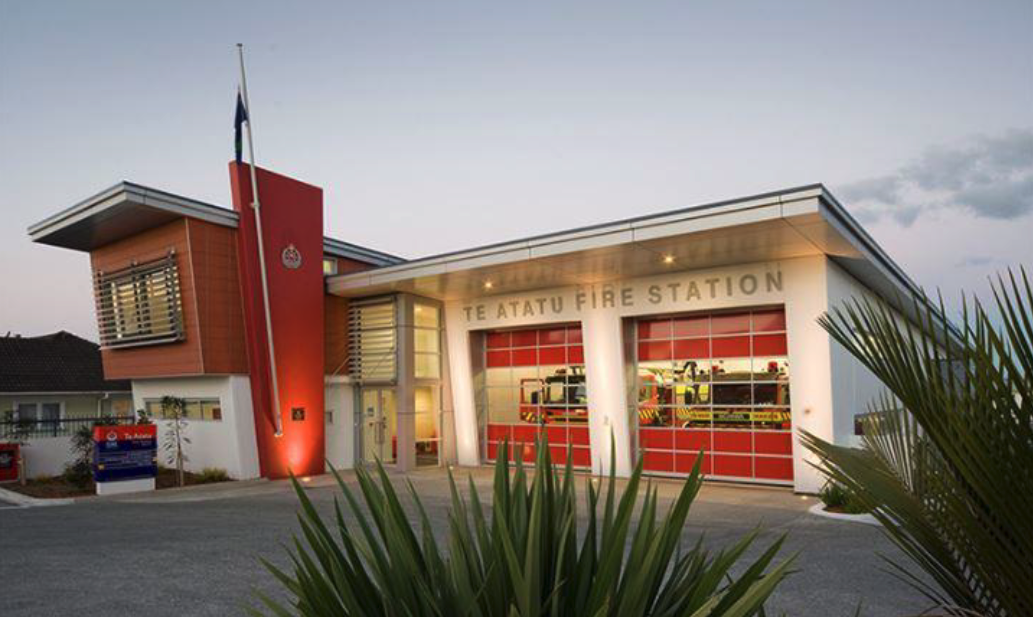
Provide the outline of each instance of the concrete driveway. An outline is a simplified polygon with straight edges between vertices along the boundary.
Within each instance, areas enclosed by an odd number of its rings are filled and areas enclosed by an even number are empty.
[[[255,481],[196,487],[137,496],[95,498],[66,506],[21,508],[0,506],[0,615],[75,615],[79,617],[118,615],[233,615],[254,604],[253,588],[279,593],[274,580],[257,561],[260,555],[284,566],[287,562],[283,546],[297,529],[295,497],[286,482]],[[922,597],[889,574],[876,552],[898,558],[899,554],[875,526],[816,517],[806,512],[815,501],[783,490],[739,487],[711,484],[704,487],[691,512],[683,540],[688,544],[704,533],[711,549],[727,545],[759,525],[766,531],[750,554],[757,554],[778,534],[789,533],[783,555],[800,552],[795,573],[783,583],[767,606],[770,615],[852,616],[859,602],[863,602],[863,616],[916,615],[929,605]],[[409,474],[433,520],[444,531],[449,499],[445,472],[436,469]],[[317,506],[328,510],[337,491],[330,479],[321,476],[307,487]],[[460,475],[472,474],[485,499],[490,493],[491,470],[457,470]],[[681,486],[675,481],[658,481],[660,500],[669,503]]]

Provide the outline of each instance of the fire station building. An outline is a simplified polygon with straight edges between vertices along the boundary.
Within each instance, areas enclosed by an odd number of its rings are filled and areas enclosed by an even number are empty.
[[[702,451],[704,471],[710,479],[786,486],[812,493],[822,486],[796,436],[801,429],[842,444],[854,441],[854,421],[878,392],[879,383],[818,326],[819,316],[855,296],[879,297],[907,316],[917,288],[822,185],[807,186],[410,260],[323,236],[322,189],[262,169],[258,170],[261,224],[255,218],[247,165],[230,163],[233,209],[123,182],[30,227],[33,241],[87,252],[92,266],[97,319],[106,379],[131,379],[134,406],[162,418],[162,396],[186,398],[190,423],[189,467],[221,467],[237,478],[308,475],[380,460],[401,470],[441,464],[489,465],[507,439],[526,460],[534,457],[535,437],[546,434],[554,459],[593,473],[608,473],[612,454],[618,475],[627,475],[641,456],[646,473],[675,477],[686,474]],[[257,244],[259,229],[264,241],[264,274]]]

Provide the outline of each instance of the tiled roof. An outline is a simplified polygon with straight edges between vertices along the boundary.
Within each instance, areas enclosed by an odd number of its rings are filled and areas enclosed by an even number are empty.
[[[129,380],[104,380],[100,349],[97,344],[64,331],[53,334],[35,337],[6,336],[0,337],[0,393],[57,392],[100,392],[131,391]]]

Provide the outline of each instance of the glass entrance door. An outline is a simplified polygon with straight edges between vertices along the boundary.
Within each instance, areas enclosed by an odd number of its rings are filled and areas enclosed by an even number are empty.
[[[439,464],[440,427],[440,420],[439,391],[437,386],[416,386],[415,391],[415,432],[416,466],[435,466]]]
[[[372,464],[378,460],[386,464],[396,463],[397,451],[397,418],[395,396],[393,389],[385,388],[364,388],[361,395],[362,423],[362,462]]]

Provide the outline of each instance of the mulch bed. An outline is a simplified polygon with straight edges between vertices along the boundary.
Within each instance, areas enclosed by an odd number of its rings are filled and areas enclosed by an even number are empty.
[[[24,486],[18,483],[3,483],[0,487],[32,497],[45,499],[78,497],[92,495],[96,492],[95,485],[92,479],[83,487],[69,482],[61,476],[30,479]],[[156,489],[178,488],[177,472],[173,469],[160,468],[156,480]],[[185,486],[209,483],[203,476],[189,472],[184,472]]]

